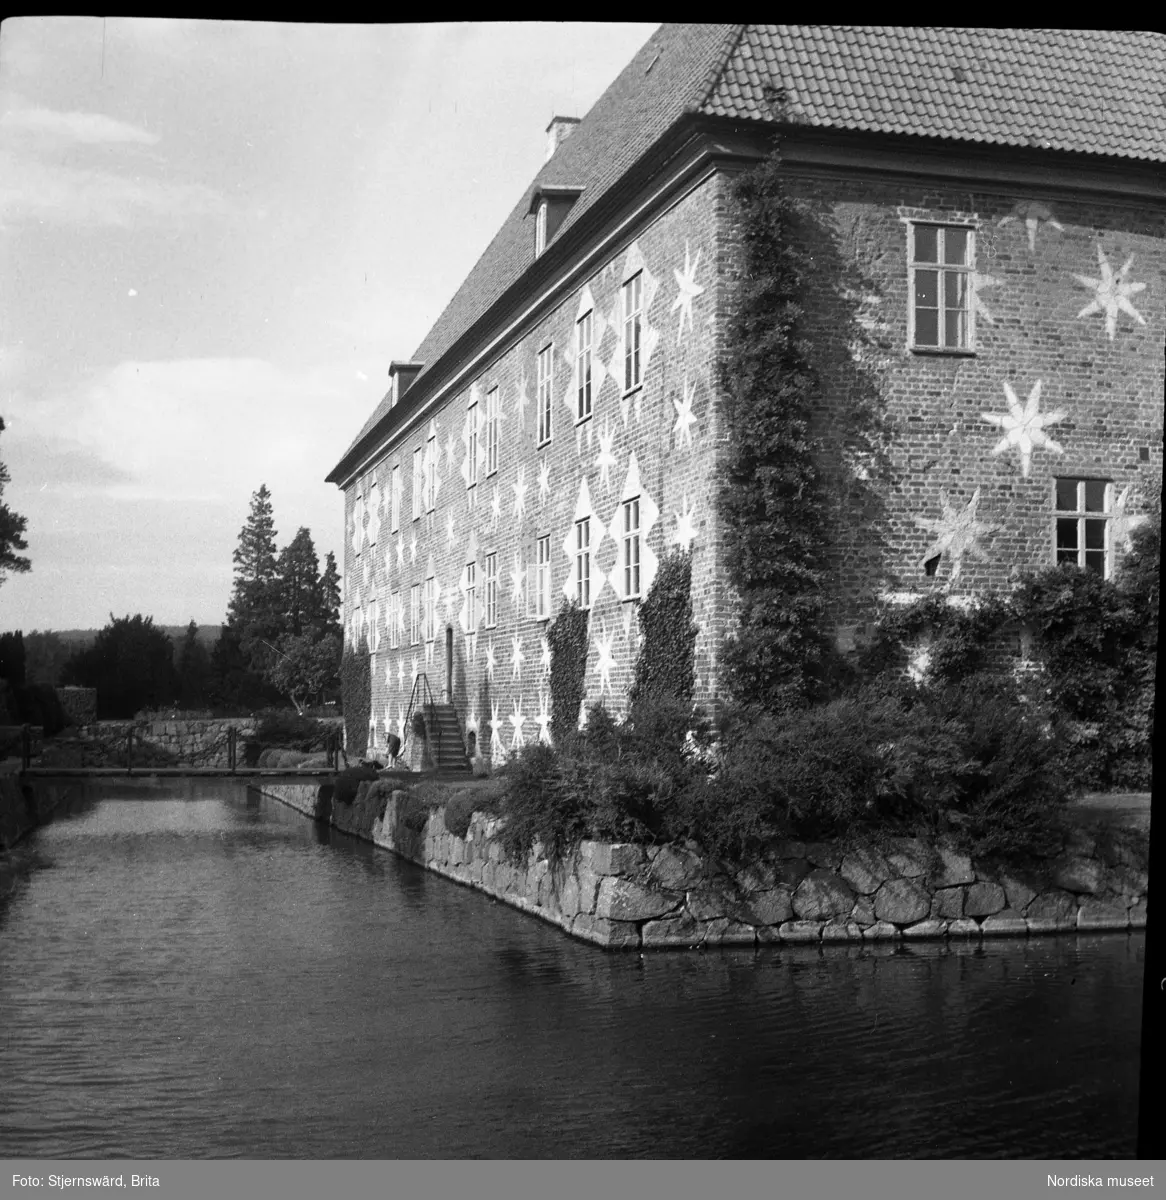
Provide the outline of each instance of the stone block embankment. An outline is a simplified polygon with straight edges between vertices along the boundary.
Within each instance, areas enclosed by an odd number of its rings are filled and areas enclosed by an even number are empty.
[[[1056,854],[1023,867],[973,859],[949,848],[896,838],[877,848],[791,841],[777,844],[763,860],[741,868],[707,860],[690,847],[650,847],[585,840],[566,860],[553,865],[536,844],[524,866],[508,864],[500,846],[500,820],[476,812],[463,839],[447,830],[441,809],[432,810],[422,829],[405,824],[405,792],[393,792],[381,816],[358,822],[348,816],[362,809],[366,784],[352,806],[321,803],[316,785],[262,785],[265,792],[311,816],[320,817],[432,870],[555,924],[576,937],[609,948],[646,948],[1022,936],[1079,931],[1143,929],[1146,922],[1148,837],[1142,830],[1071,831]]]

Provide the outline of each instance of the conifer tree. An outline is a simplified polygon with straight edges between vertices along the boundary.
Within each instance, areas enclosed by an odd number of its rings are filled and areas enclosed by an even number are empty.
[[[12,511],[2,500],[3,491],[10,478],[6,467],[0,461],[0,583],[4,578],[7,571],[26,573],[32,568],[29,559],[16,552],[28,549],[24,535],[27,524],[26,518]],[[4,421],[0,417],[0,433],[5,429]]]
[[[264,484],[252,495],[248,518],[239,535],[239,543],[233,554],[235,575],[232,595],[228,607],[228,619],[230,624],[240,624],[252,615],[264,592],[275,580],[277,562],[276,537],[270,493]]]

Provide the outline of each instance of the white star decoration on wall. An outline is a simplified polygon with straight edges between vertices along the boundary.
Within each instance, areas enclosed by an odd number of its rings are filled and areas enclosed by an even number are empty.
[[[551,741],[549,727],[552,718],[549,709],[549,696],[540,688],[538,695],[539,711],[534,719],[539,728],[538,741],[549,745]]]
[[[525,720],[521,710],[521,699],[517,697],[514,701],[514,710],[509,719],[513,729],[513,733],[511,745],[512,750],[521,749],[524,745],[524,739],[522,731]]]
[[[500,705],[496,702],[491,702],[491,758],[497,761],[505,758],[506,751],[500,735],[501,726],[500,711]]]
[[[496,658],[494,645],[491,637],[486,649],[486,670],[488,678],[492,683],[496,664]]]
[[[491,515],[490,526],[491,530],[496,530],[500,519],[501,501],[501,495],[498,484],[495,484],[491,501]]]
[[[539,499],[540,504],[544,503],[549,498],[550,492],[550,467],[549,460],[544,460],[540,466],[538,479]]]
[[[965,554],[987,562],[987,556],[977,542],[980,536],[998,531],[1000,526],[977,521],[977,509],[981,493],[977,487],[965,508],[959,510],[952,504],[946,491],[939,491],[943,513],[939,520],[913,517],[914,524],[936,536],[920,560],[920,565],[945,552],[950,553],[951,563],[950,581],[954,582],[960,575],[963,558]]]
[[[1099,242],[1097,248],[1099,262],[1100,278],[1073,275],[1081,285],[1094,291],[1094,299],[1077,314],[1078,320],[1096,312],[1105,312],[1107,336],[1112,341],[1115,337],[1118,313],[1123,312],[1132,317],[1142,326],[1147,323],[1128,298],[1143,291],[1147,285],[1141,282],[1127,282],[1126,276],[1134,260],[1132,253],[1115,276]]]
[[[520,464],[518,468],[517,480],[512,486],[514,493],[514,517],[521,519],[525,514],[525,498],[528,488],[524,476],[524,466]]]
[[[610,674],[615,665],[612,649],[612,637],[607,633],[606,622],[601,622],[600,634],[593,639],[598,653],[598,658],[595,669],[600,678],[600,696],[611,691],[610,680]]]
[[[1112,545],[1116,547],[1120,544],[1122,549],[1128,552],[1132,549],[1132,532],[1149,519],[1145,514],[1127,514],[1127,506],[1131,489],[1127,486],[1115,500],[1113,511],[1109,524]]]
[[[404,660],[403,658],[398,661],[397,677],[398,675],[398,689],[403,688],[404,684],[405,668]]]
[[[615,432],[611,430],[609,422],[605,421],[604,428],[599,435],[600,450],[595,462],[595,467],[599,470],[600,484],[606,489],[610,489],[610,470],[616,463],[616,458],[612,451],[615,436]]]
[[[1027,478],[1029,474],[1031,455],[1035,447],[1044,446],[1056,453],[1062,453],[1062,447],[1044,432],[1044,428],[1062,421],[1066,414],[1060,411],[1044,415],[1038,411],[1042,385],[1039,379],[1034,385],[1025,404],[1021,405],[1010,384],[1004,383],[1003,387],[1008,401],[1009,413],[1004,415],[981,413],[982,419],[1005,430],[1007,434],[996,444],[991,453],[996,455],[1015,445],[1020,450],[1022,475]]]
[[[673,431],[676,436],[675,446],[685,445],[692,448],[691,427],[697,420],[692,410],[695,394],[695,385],[690,385],[686,375],[683,382],[682,401],[672,397],[672,403],[677,415]]]
[[[522,649],[520,636],[516,633],[512,639],[512,651],[511,655],[512,675],[512,679],[520,679],[521,675],[522,665],[525,657]]]
[[[418,541],[416,535],[413,535],[410,544],[410,559],[411,563],[416,563],[416,558]]]
[[[971,300],[973,311],[980,317],[989,323],[994,324],[995,320],[990,310],[981,295],[983,289],[1000,286],[1002,281],[994,276],[982,274],[978,272],[971,272]]]
[[[1000,227],[1015,222],[1022,222],[1026,227],[1030,251],[1034,251],[1038,227],[1042,221],[1059,231],[1064,232],[1063,226],[1054,218],[1050,209],[1042,203],[1034,201],[1020,201],[1014,207],[1013,211],[998,221]]]
[[[540,639],[540,661],[544,675],[549,675],[551,668],[551,651],[548,638],[544,634]]]
[[[694,300],[702,294],[705,288],[695,283],[695,275],[700,263],[701,251],[699,247],[694,261],[690,261],[689,245],[686,239],[685,248],[685,266],[683,271],[674,269],[674,275],[679,291],[673,303],[671,312],[679,311],[676,343],[680,343],[686,320],[690,330],[693,324],[692,305]]]
[[[676,521],[676,527],[670,540],[671,544],[677,545],[681,550],[688,552],[697,535],[694,522],[694,511],[689,505],[687,494],[682,498],[682,511],[674,513]]]
[[[411,667],[411,681],[410,686],[412,687],[420,673],[419,668],[419,664],[417,656],[415,654],[412,656]]]

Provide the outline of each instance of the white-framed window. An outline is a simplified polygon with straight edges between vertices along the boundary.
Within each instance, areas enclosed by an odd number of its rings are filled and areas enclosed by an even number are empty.
[[[467,585],[466,589],[467,605],[467,627],[469,632],[473,632],[477,629],[478,619],[476,588],[476,562],[470,562],[466,564]]]
[[[478,472],[479,406],[476,398],[468,407],[468,479],[467,486],[471,488],[477,485],[478,479]]]
[[[973,349],[973,315],[971,297],[971,276],[974,260],[974,232],[970,227],[912,222],[909,226],[910,234],[909,257],[910,291],[909,338],[912,349],[967,352]]]
[[[544,347],[538,354],[537,371],[537,441],[540,446],[551,440],[552,430],[551,422],[553,379],[553,342]]]
[[[500,389],[496,386],[487,392],[486,401],[486,466],[487,476],[496,473],[498,469],[500,412]]]
[[[425,580],[425,604],[424,619],[425,629],[424,634],[426,642],[431,642],[436,639],[437,625],[437,598],[436,579],[431,576]]]
[[[421,626],[421,589],[419,584],[412,584],[410,591],[410,645],[418,645],[420,640]]]
[[[590,521],[588,517],[575,522],[575,582],[576,598],[581,608],[590,608]]]
[[[367,530],[370,546],[376,544],[379,535],[380,517],[380,486],[374,479],[367,490],[369,519]]]
[[[622,285],[622,302],[624,333],[624,374],[623,389],[626,394],[642,385],[642,273],[638,273]]]
[[[402,488],[400,467],[398,463],[392,467],[391,477],[391,487],[390,491],[391,499],[390,518],[391,532],[395,533],[399,531],[401,512]]]
[[[438,461],[438,452],[436,436],[430,436],[427,443],[424,465],[425,473],[425,505],[427,513],[434,511],[436,500],[436,476]]]
[[[497,623],[497,556],[494,551],[485,556],[485,623],[487,627],[494,627]]]
[[[537,620],[548,620],[551,616],[551,542],[550,535],[538,537],[536,548],[535,607]]]
[[[624,502],[622,506],[623,513],[622,530],[622,557],[624,577],[624,599],[634,599],[640,597],[640,507],[639,496]]]
[[[539,256],[544,252],[546,245],[548,205],[545,199],[539,203],[536,215],[535,240],[535,257]]]
[[[576,327],[576,341],[577,345],[575,371],[576,399],[576,422],[583,422],[592,416],[593,313],[589,311],[578,320]]]
[[[1056,478],[1055,483],[1055,560],[1058,564],[1067,562],[1109,578],[1113,572],[1113,553],[1110,519],[1112,513],[1114,485],[1110,480],[1085,478]]]
[[[420,519],[423,509],[424,465],[424,447],[419,447],[414,450],[413,462],[412,511],[412,520]]]
[[[390,593],[388,622],[389,626],[389,648],[394,649],[399,648],[399,629],[401,622],[401,596],[399,588]]]

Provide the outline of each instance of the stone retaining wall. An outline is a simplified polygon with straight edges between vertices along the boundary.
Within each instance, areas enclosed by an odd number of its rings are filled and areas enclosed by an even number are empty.
[[[408,830],[402,819],[403,792],[395,791],[368,835],[353,826],[343,805],[335,815],[330,802],[320,803],[316,785],[264,785],[261,790],[311,816],[318,817],[441,874],[558,925],[573,936],[610,948],[684,947],[959,937],[967,938],[1146,928],[1148,833],[1127,829],[1094,833],[1074,829],[1057,856],[1026,869],[985,862],[909,839],[897,839],[882,849],[845,850],[835,844],[787,842],[776,846],[765,861],[734,871],[707,862],[691,849],[584,841],[571,857],[553,868],[537,845],[524,868],[507,865],[497,837],[499,820],[475,813],[464,839],[447,831],[441,810],[432,812],[423,831]]]

